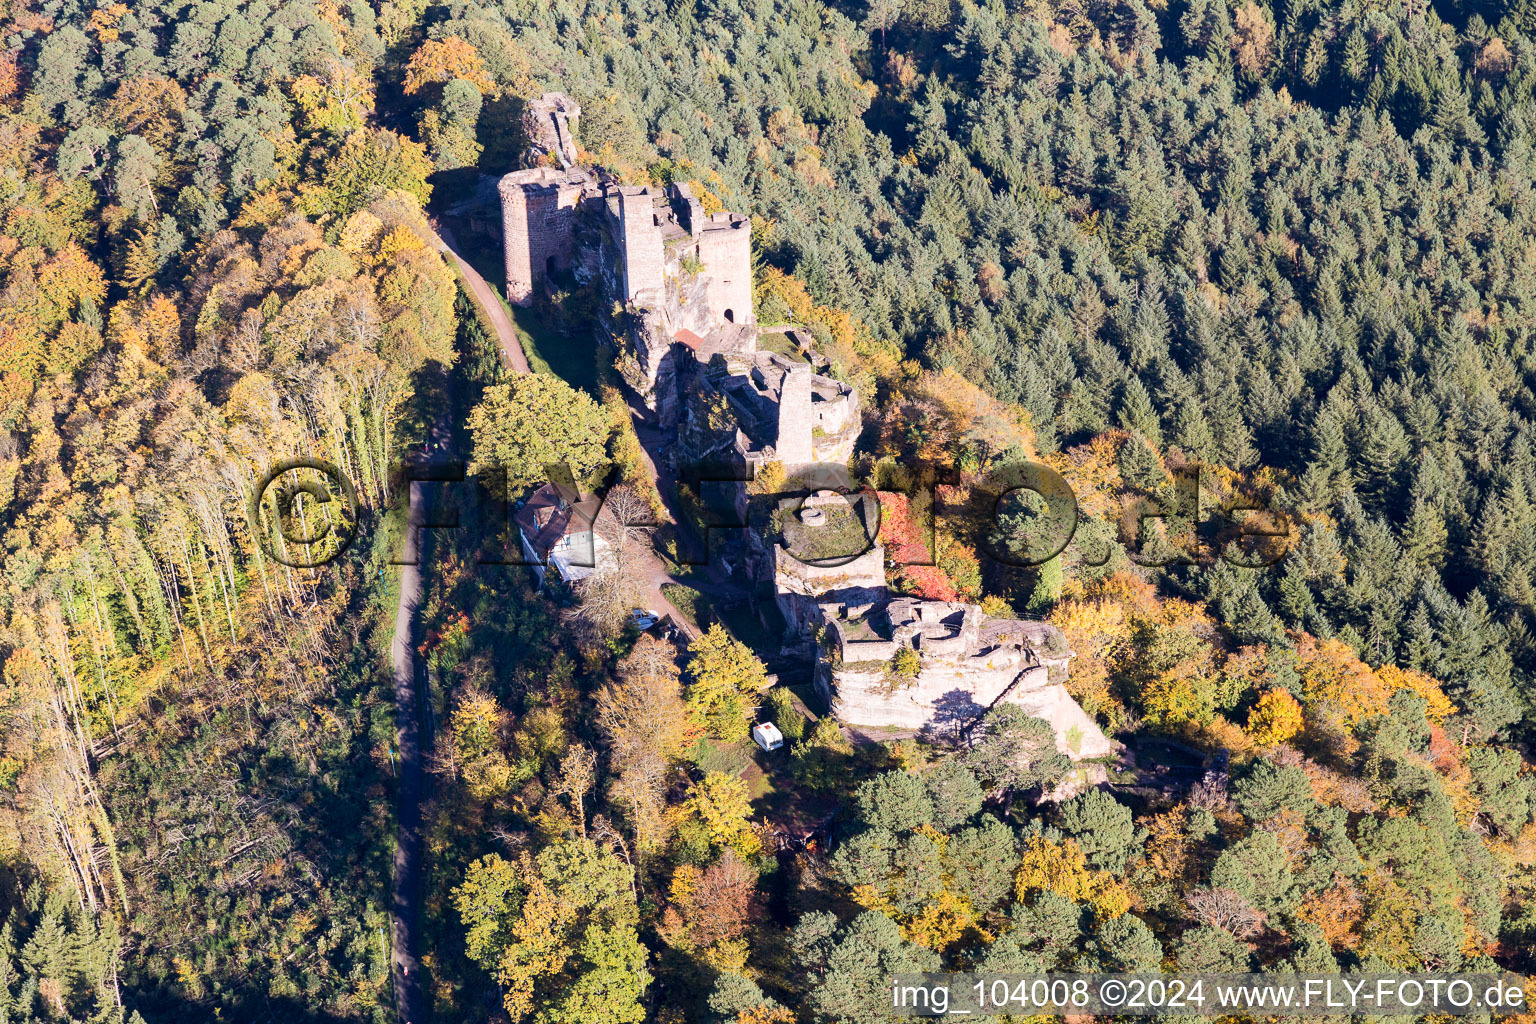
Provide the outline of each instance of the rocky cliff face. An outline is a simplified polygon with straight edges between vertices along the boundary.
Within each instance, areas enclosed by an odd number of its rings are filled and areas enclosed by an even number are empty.
[[[863,619],[830,621],[831,639],[821,647],[816,680],[835,717],[852,725],[909,729],[952,738],[993,707],[1010,702],[1051,723],[1060,749],[1075,759],[1106,756],[1112,752],[1112,743],[1062,686],[1071,655],[1060,632],[1046,623],[989,618],[973,605],[897,599]],[[914,678],[902,678],[895,670],[891,660],[904,648],[916,651],[920,668]]]
[[[885,599],[884,548],[875,544],[866,552],[840,565],[818,565],[799,560],[777,545],[773,549],[778,606],[786,622],[788,635],[807,638],[824,621],[852,615],[861,615]]]
[[[903,686],[894,685],[885,665],[864,664],[829,670],[833,715],[850,725],[899,728],[951,737],[993,707],[1009,702],[1051,723],[1056,735],[1058,748],[1075,759],[1105,757],[1113,751],[1109,740],[1060,683],[1050,683],[1048,669],[1035,667],[1014,671],[1003,667],[948,663],[925,663],[917,679]]]

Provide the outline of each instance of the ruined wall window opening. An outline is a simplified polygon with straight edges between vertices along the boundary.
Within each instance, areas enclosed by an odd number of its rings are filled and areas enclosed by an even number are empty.
[[[723,316],[726,322],[730,323],[734,323],[734,314],[732,309],[728,308],[724,310]]]

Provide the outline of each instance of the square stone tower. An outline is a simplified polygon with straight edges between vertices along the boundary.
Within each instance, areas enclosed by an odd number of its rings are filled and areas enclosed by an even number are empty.
[[[779,397],[777,438],[775,448],[778,460],[789,470],[811,464],[814,460],[813,445],[812,398],[813,368],[807,363],[796,363],[785,372]]]
[[[656,194],[649,186],[626,186],[616,189],[616,210],[610,205],[610,210],[615,216],[623,264],[624,299],[640,307],[655,309],[661,308],[664,297],[664,253],[660,220],[655,202]]]
[[[702,274],[708,283],[707,298],[711,318],[715,323],[748,324],[755,322],[752,298],[751,245],[751,219],[737,213],[721,212],[713,215],[701,223],[696,222],[693,231],[697,257],[702,265]]]

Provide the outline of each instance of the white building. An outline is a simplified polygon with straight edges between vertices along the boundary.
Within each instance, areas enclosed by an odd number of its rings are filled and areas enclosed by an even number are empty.
[[[617,536],[617,524],[596,496],[583,497],[566,487],[546,483],[536,490],[521,506],[514,517],[519,533],[523,555],[543,583],[547,567],[553,567],[565,582],[574,583],[601,569],[616,566],[613,538]]]

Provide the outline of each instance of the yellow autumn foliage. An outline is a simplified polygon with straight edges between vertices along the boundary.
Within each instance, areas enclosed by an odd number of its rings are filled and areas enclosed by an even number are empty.
[[[1129,889],[1106,872],[1090,870],[1086,865],[1086,855],[1074,840],[1068,839],[1058,843],[1037,835],[1029,840],[1015,879],[1015,894],[1021,901],[1034,893],[1050,891],[1076,902],[1089,902],[1101,920],[1122,916],[1132,908],[1135,900]]]
[[[1289,692],[1282,689],[1272,689],[1263,694],[1249,714],[1247,731],[1256,744],[1268,746],[1284,742],[1300,732],[1304,724],[1303,712],[1300,704]]]
[[[1302,633],[1297,644],[1297,655],[1308,707],[1326,703],[1338,708],[1347,723],[1352,726],[1367,718],[1387,712],[1390,692],[1380,679],[1347,645],[1336,639],[1319,640]]]
[[[741,1011],[734,1019],[733,1024],[794,1024],[795,1019],[794,1015],[790,1010],[780,1007],[771,1008],[764,1006],[760,1006]]]
[[[901,933],[909,941],[928,949],[942,951],[953,945],[976,923],[974,913],[968,899],[945,888],[901,926]]]
[[[762,838],[750,823],[751,807],[746,783],[741,777],[719,772],[709,772],[705,778],[691,787],[686,801],[682,806],[683,813],[697,819],[704,827],[714,845],[720,848],[729,847],[742,857],[750,857],[762,852]]]
[[[675,870],[669,886],[669,899],[672,903],[684,906],[690,906],[702,872],[697,866],[689,864],[681,864]]]
[[[1409,669],[1404,669],[1391,665],[1384,665],[1375,673],[1389,694],[1405,689],[1412,691],[1425,699],[1428,705],[1425,713],[1432,723],[1440,725],[1458,709],[1443,691],[1438,681],[1425,673]]]

